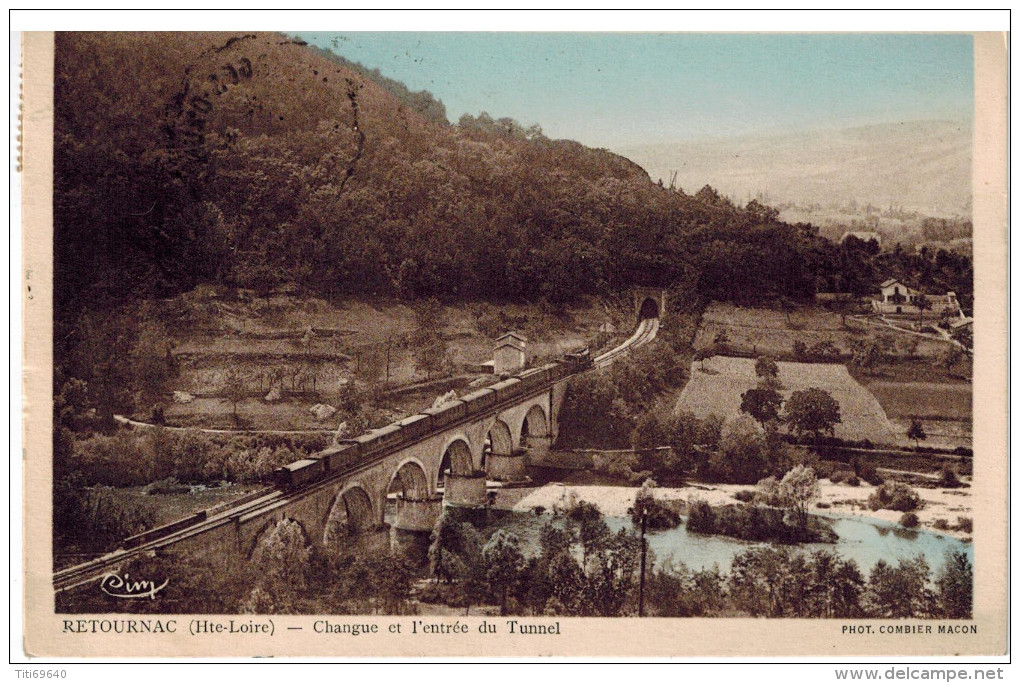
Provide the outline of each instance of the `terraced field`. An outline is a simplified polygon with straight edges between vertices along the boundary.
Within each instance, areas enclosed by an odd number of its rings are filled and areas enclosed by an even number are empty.
[[[793,391],[815,387],[829,391],[841,407],[842,423],[835,426],[835,436],[852,440],[869,440],[876,444],[896,444],[902,441],[897,429],[890,421],[878,400],[864,387],[852,378],[844,365],[805,363],[778,362],[779,378],[784,387],[783,394],[787,399]],[[758,385],[754,369],[755,360],[751,359],[716,356],[693,365],[691,378],[678,400],[676,409],[689,411],[702,418],[714,413],[728,420],[738,417],[742,393]]]

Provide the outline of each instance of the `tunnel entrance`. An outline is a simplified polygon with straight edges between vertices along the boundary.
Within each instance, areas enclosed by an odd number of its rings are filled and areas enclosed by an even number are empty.
[[[643,320],[655,318],[659,318],[659,307],[657,303],[653,298],[649,297],[642,302],[639,313],[639,320]]]

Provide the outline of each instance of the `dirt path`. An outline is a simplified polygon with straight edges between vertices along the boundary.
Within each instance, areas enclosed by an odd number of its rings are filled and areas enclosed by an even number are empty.
[[[288,430],[220,429],[170,426],[160,425],[134,420],[121,415],[114,415],[114,420],[122,424],[138,428],[149,429],[161,428],[166,430],[179,432],[188,431],[197,431],[201,433],[235,435],[258,434],[291,435],[326,434],[331,434],[336,430],[328,429],[300,430]]]
[[[930,390],[955,392],[969,394],[972,392],[972,384],[963,382],[957,383],[918,381],[901,381],[876,380],[867,382],[867,387],[890,388],[901,388],[905,387]]]

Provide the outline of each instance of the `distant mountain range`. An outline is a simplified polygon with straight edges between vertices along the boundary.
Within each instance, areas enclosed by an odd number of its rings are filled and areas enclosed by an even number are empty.
[[[624,147],[613,149],[645,168],[654,181],[661,178],[666,185],[676,171],[676,185],[691,194],[707,183],[740,204],[752,198],[763,197],[770,203],[820,204],[823,208],[855,202],[862,207],[869,203],[882,208],[893,206],[934,216],[970,215],[971,207],[972,126],[967,122],[941,121],[914,121],[900,123],[762,136],[750,136]]]

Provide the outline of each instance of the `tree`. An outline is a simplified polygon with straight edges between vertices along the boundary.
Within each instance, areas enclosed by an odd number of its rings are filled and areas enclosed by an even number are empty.
[[[823,431],[833,436],[835,425],[841,423],[840,406],[830,393],[822,389],[813,387],[808,389],[794,392],[786,402],[784,419],[797,434],[812,433],[817,441]]]
[[[919,448],[919,441],[928,438],[920,419],[913,418],[906,433],[907,437],[915,441],[915,448]]]
[[[731,597],[736,608],[756,616],[780,617],[791,616],[796,605],[803,602],[799,594],[807,584],[806,577],[798,577],[797,557],[786,548],[763,547],[750,549],[734,556],[728,581]]]
[[[845,299],[841,298],[832,303],[832,307],[840,316],[841,320],[841,324],[844,328],[851,329],[847,324],[847,316],[854,310],[854,302],[850,299]]]
[[[751,417],[743,415],[726,424],[719,439],[718,452],[709,458],[709,475],[719,481],[734,483],[754,483],[767,474],[769,469],[769,464],[766,453],[766,440],[761,430]]]
[[[257,585],[272,597],[271,603],[280,611],[287,611],[300,591],[306,587],[312,550],[299,523],[295,521],[285,519],[278,522],[258,544],[252,554],[252,563],[259,568],[259,580]]]
[[[794,340],[792,347],[795,357],[800,361],[806,360],[808,353],[808,348],[806,343],[802,340]]]
[[[768,422],[778,419],[783,400],[781,395],[773,389],[760,387],[747,390],[741,396],[740,410],[750,415],[764,427]]]
[[[222,390],[224,400],[232,404],[234,421],[238,419],[237,407],[238,403],[246,397],[247,389],[244,375],[239,367],[235,365],[231,365],[227,372]]]
[[[964,349],[969,351],[973,349],[973,332],[970,325],[963,325],[951,332],[952,339],[962,345]]]
[[[812,500],[818,496],[819,488],[817,478],[812,468],[802,465],[798,465],[784,475],[783,479],[777,482],[773,476],[758,482],[759,495],[766,504],[776,507],[792,510],[796,517],[798,525],[802,530],[807,527],[809,505]]]
[[[932,309],[932,304],[926,295],[922,293],[914,297],[913,302],[914,306],[920,311],[920,323],[923,327],[924,311]]]
[[[518,579],[526,561],[520,549],[521,540],[517,535],[504,529],[498,529],[481,550],[486,567],[486,574],[490,587],[500,595],[500,615],[507,615],[507,599],[509,589]]]
[[[716,351],[714,347],[705,347],[707,348],[696,349],[693,360],[700,363],[700,368],[704,370],[704,360],[708,359],[716,355]]]
[[[952,368],[964,358],[965,354],[963,349],[955,344],[949,344],[935,362],[945,367],[946,374],[952,374]]]
[[[381,388],[380,383],[387,361],[387,355],[388,351],[375,346],[361,348],[356,354],[357,362],[355,371],[358,378],[363,385],[369,398],[373,400],[377,399]]]
[[[778,378],[778,366],[774,360],[768,356],[759,356],[755,363],[755,373],[760,378]]]
[[[969,619],[972,615],[973,589],[973,568],[966,554],[961,551],[951,551],[947,553],[945,563],[939,572],[936,584],[940,609],[943,617],[951,619]]]
[[[438,580],[443,580],[448,583],[456,582],[464,599],[466,615],[472,604],[477,604],[484,596],[486,577],[485,568],[482,558],[482,538],[478,531],[469,523],[456,522],[450,515],[444,513],[439,516],[432,534],[432,542],[428,550],[430,573]]]
[[[879,560],[870,573],[867,589],[864,596],[868,611],[871,615],[881,618],[892,618],[896,619],[931,616],[933,609],[933,596],[928,587],[930,569],[922,554],[913,559],[901,559],[897,567],[893,567],[884,560]]]
[[[417,302],[414,307],[415,327],[409,338],[416,369],[425,373],[427,379],[431,379],[432,375],[443,370],[449,362],[448,350],[442,336],[442,331],[445,326],[445,316],[442,306],[436,298],[430,298]]]
[[[865,340],[863,341],[855,341],[851,346],[852,357],[851,362],[856,366],[864,370],[869,374],[873,374],[874,368],[883,360],[883,355],[881,350],[876,342],[872,340]]]
[[[631,438],[632,447],[636,450],[652,449],[670,444],[673,431],[671,421],[668,416],[661,416],[658,410],[652,409],[641,414],[637,419]]]
[[[172,355],[173,343],[163,325],[155,320],[142,324],[138,339],[132,350],[131,359],[134,366],[135,382],[139,391],[141,404],[148,404],[158,399],[169,391],[169,382],[177,375],[177,364]]]

